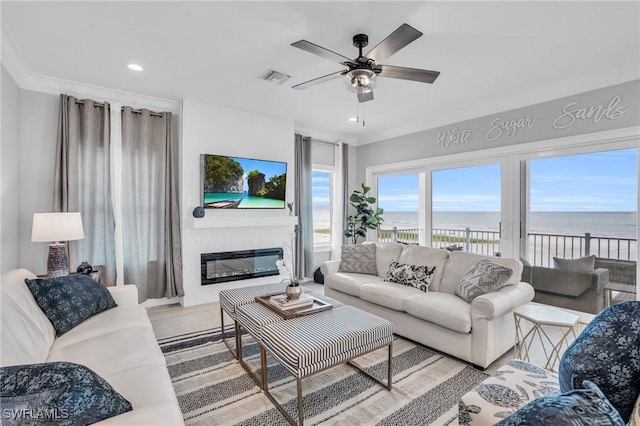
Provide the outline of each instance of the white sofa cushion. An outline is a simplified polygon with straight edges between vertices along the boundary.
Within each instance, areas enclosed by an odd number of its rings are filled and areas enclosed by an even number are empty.
[[[1,318],[1,327],[2,343],[0,347],[0,364],[4,366],[39,363],[45,362],[55,337],[55,330],[48,319],[39,307],[24,281],[25,278],[32,279],[36,278],[35,274],[23,269],[9,271],[2,276],[0,297],[2,301]]]
[[[165,361],[152,330],[146,327],[130,327],[121,329],[117,329],[111,333],[90,338],[58,348],[56,340],[46,361],[67,361],[85,365],[93,370],[102,377],[106,377],[141,366],[152,364],[165,365]]]
[[[363,274],[351,273],[336,273],[325,279],[331,280],[330,287],[343,293],[358,297],[360,294],[360,289],[362,285],[373,282],[381,282],[385,280],[381,277]]]
[[[415,288],[399,284],[387,282],[374,282],[365,284],[360,287],[360,298],[369,302],[389,308],[398,311],[404,311],[404,300],[406,297],[416,293],[424,294],[423,292]]]
[[[471,314],[471,305],[455,295],[440,292],[416,293],[405,298],[404,305],[404,309],[408,314],[421,319],[441,326],[460,333],[469,333],[472,327]]]
[[[398,261],[401,253],[403,249],[403,245],[398,243],[376,242],[376,253],[377,275],[380,277],[384,278],[388,270],[389,266],[392,261]],[[401,263],[407,263],[406,261]]]
[[[414,245],[405,245],[403,248],[398,261],[402,263],[414,265],[435,267],[436,269],[432,277],[429,289],[431,291],[440,291],[441,279],[447,262],[449,258],[449,252],[446,250]]]
[[[118,329],[130,327],[139,327],[152,329],[152,325],[147,315],[146,309],[141,305],[125,305],[104,312],[94,316],[86,320],[72,330],[59,337],[55,341],[55,348],[59,349],[79,342],[104,335],[109,334],[114,332],[114,324],[117,324]]]
[[[439,291],[445,292],[450,294],[454,294],[461,279],[469,269],[475,265],[479,261],[484,258],[513,270],[513,273],[509,279],[504,285],[516,284],[520,282],[523,266],[519,260],[511,258],[490,256],[474,254],[463,252],[450,252],[449,259],[446,264],[440,285]]]

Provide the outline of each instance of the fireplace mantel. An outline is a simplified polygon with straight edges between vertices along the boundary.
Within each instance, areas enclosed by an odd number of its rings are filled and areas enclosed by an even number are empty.
[[[298,216],[275,216],[261,217],[253,216],[249,217],[245,216],[241,217],[237,216],[222,216],[206,215],[202,218],[193,218],[193,228],[222,228],[245,227],[267,227],[282,226],[291,227],[298,224]]]

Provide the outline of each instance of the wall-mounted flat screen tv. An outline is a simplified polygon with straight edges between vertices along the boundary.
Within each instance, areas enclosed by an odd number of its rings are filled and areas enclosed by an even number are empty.
[[[201,154],[202,198],[203,207],[215,209],[283,209],[285,205],[287,163],[283,162],[217,155]]]

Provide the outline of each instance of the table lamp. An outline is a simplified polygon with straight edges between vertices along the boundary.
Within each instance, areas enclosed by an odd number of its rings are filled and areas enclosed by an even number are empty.
[[[69,275],[69,264],[65,241],[84,239],[84,235],[81,214],[78,212],[57,212],[55,213],[34,213],[32,227],[31,242],[50,242],[48,255],[47,268],[47,273],[48,277],[57,277]]]

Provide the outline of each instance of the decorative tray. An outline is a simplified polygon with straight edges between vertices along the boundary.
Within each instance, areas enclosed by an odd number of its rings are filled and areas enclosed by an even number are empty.
[[[260,296],[256,296],[255,300],[281,316],[285,319],[289,319],[305,315],[307,315],[323,311],[334,308],[332,304],[307,293],[303,293],[301,297],[309,298],[313,301],[311,305],[298,308],[283,309],[277,306],[270,301],[271,297],[286,295],[286,293],[271,294]]]

